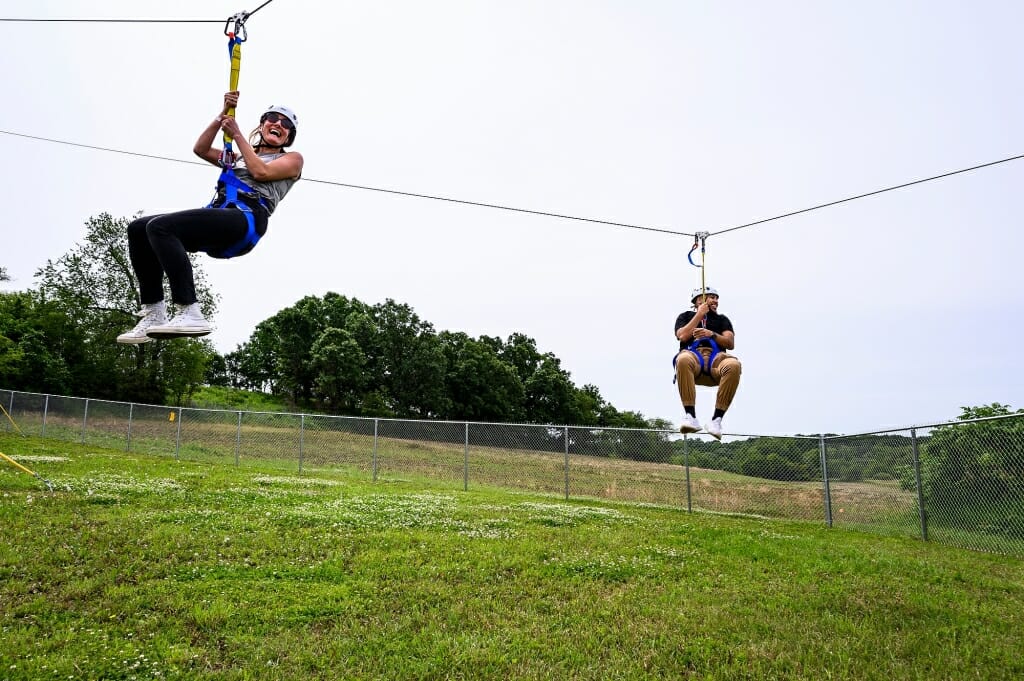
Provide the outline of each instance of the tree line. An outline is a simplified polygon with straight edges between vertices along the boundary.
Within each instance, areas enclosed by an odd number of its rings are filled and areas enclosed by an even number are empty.
[[[605,400],[595,385],[577,386],[554,353],[540,351],[535,340],[519,332],[503,338],[437,330],[406,304],[390,300],[373,305],[335,293],[305,297],[257,325],[247,342],[223,356],[206,339],[161,341],[132,346],[116,345],[115,336],[136,322],[134,314],[141,306],[128,255],[126,229],[129,219],[102,214],[86,221],[86,238],[56,260],[49,260],[35,273],[34,286],[24,291],[0,293],[0,384],[9,389],[159,404],[184,404],[201,385],[218,385],[259,391],[285,397],[292,406],[331,414],[662,429],[669,423],[619,409]],[[208,317],[214,316],[220,298],[210,288],[200,258],[192,258],[200,306]],[[9,279],[0,267],[0,280]]]
[[[921,453],[920,475],[923,499],[932,519],[946,526],[969,531],[977,531],[1024,540],[1024,409],[1013,410],[1009,405],[993,403],[975,407],[963,407],[959,420],[972,422],[951,424],[934,429]],[[902,488],[910,490],[917,488],[913,471],[907,470],[901,477]],[[976,420],[1016,415],[1021,416],[980,421]]]
[[[325,413],[501,422],[521,422],[647,428],[664,422],[644,418],[640,413],[620,411],[604,399],[595,385],[576,386],[554,353],[540,351],[535,340],[518,332],[504,339],[485,335],[475,338],[462,332],[436,331],[428,321],[421,319],[409,305],[390,300],[372,305],[335,293],[306,297],[257,325],[249,340],[227,355],[210,377],[210,383],[283,395],[296,405],[307,405]]]

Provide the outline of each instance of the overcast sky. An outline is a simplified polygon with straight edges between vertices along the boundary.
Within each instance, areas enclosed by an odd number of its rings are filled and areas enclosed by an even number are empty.
[[[685,232],[715,231],[910,181],[1024,153],[1022,2],[733,2],[556,0],[507,2],[274,0],[251,17],[242,57],[240,123],[248,131],[270,103],[296,109],[306,178],[428,194]],[[707,243],[706,282],[722,291],[720,310],[733,321],[744,376],[725,431],[756,434],[847,433],[949,420],[964,406],[998,402],[1024,408],[1021,273],[1024,160],[1012,162],[711,237]],[[678,422],[681,411],[672,379],[673,323],[701,274],[685,260],[692,238],[300,181],[274,215],[269,233],[251,255],[230,261],[203,260],[213,289],[223,295],[212,341],[225,354],[247,340],[256,324],[305,296],[335,292],[373,304],[389,298],[408,304],[437,329],[504,337],[519,331],[559,357],[577,385],[593,383],[614,406]],[[218,111],[229,76],[223,23],[109,24],[0,22],[1,130],[192,161],[191,144]],[[35,271],[82,240],[89,216],[163,212],[207,204],[218,170],[0,135],[4,148],[1,264],[13,278],[3,290],[30,288]],[[0,18],[223,19],[248,7],[215,0],[81,2],[0,2]],[[709,419],[714,392],[700,388],[697,416]]]

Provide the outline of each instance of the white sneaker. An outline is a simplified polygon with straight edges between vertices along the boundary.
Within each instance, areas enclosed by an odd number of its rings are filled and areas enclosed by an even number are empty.
[[[135,314],[142,319],[133,329],[120,335],[116,339],[118,343],[127,344],[139,344],[148,342],[153,339],[147,336],[147,332],[151,327],[166,323],[166,307],[164,301],[152,304],[145,304],[140,311]]]
[[[679,431],[684,434],[698,432],[702,429],[701,425],[695,416],[691,416],[688,414],[684,413]]]
[[[167,339],[171,338],[204,336],[210,334],[213,328],[203,316],[197,303],[194,303],[183,308],[168,322],[158,325],[151,326],[146,332],[149,338]]]
[[[716,439],[720,441],[722,434],[722,417],[714,418],[708,423],[705,429],[706,432]]]

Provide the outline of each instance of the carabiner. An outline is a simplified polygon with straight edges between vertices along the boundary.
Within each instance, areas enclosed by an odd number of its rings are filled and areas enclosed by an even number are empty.
[[[232,41],[236,41],[240,43],[246,41],[247,37],[245,26],[245,22],[249,15],[247,12],[243,11],[227,19],[225,25],[224,34],[229,37]],[[232,21],[234,25],[232,29]]]
[[[704,259],[706,237],[710,236],[710,232],[696,232],[694,235],[695,241],[688,254],[687,257],[690,264],[696,267],[702,268]],[[692,256],[694,252],[699,246],[701,250],[702,264],[698,264],[693,262]]]
[[[701,241],[699,236],[695,235],[695,239],[694,243],[689,252],[687,256],[688,261],[692,266],[699,267],[703,267],[703,265],[695,263],[692,258],[693,254],[701,245]]]

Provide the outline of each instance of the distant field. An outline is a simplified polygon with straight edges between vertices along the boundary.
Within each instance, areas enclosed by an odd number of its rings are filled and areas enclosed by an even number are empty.
[[[551,679],[1006,679],[1024,676],[1024,561],[914,540],[799,522],[688,512],[652,501],[564,500],[561,492],[508,490],[478,480],[462,492],[461,477],[438,477],[431,461],[463,460],[451,448],[388,442],[386,455],[404,464],[401,476],[387,465],[374,484],[356,436],[330,435],[344,466],[309,461],[300,474],[288,456],[249,457],[236,468],[218,447],[167,455],[0,434],[0,450],[55,483],[51,494],[34,478],[0,461],[0,632],[0,679]],[[693,486],[725,504],[784,496],[812,508],[814,490],[691,470]],[[610,495],[637,488],[637,480],[662,480],[655,488],[678,485],[670,465],[636,469],[626,461],[595,462],[577,478]],[[525,483],[547,488],[551,453],[521,454],[515,469]],[[878,483],[849,489],[851,498],[899,493]],[[724,483],[748,488],[725,501]],[[847,509],[833,490],[835,509]]]
[[[371,424],[369,433],[355,433],[340,429],[338,419],[307,417],[301,437],[298,415],[259,415],[263,422],[246,421],[239,438],[235,412],[185,412],[178,458],[228,464],[263,465],[298,470],[302,451],[302,469],[347,469],[372,474],[374,465],[374,441]],[[449,483],[456,487],[486,485],[565,494],[566,488],[564,453],[523,450],[510,438],[509,447],[471,445],[468,454],[461,442],[441,443],[383,436],[377,440],[377,476],[424,477]],[[824,493],[821,482],[788,482],[767,480],[719,471],[690,468],[690,505],[698,509],[825,522]],[[686,470],[680,465],[570,454],[568,495],[687,507]],[[898,534],[916,534],[916,499],[913,493],[898,488],[892,481],[868,481],[860,483],[833,483],[832,494],[838,522],[888,525]],[[179,424],[168,418],[174,408],[154,408],[134,418],[131,451],[174,456]],[[86,433],[86,443],[117,448],[127,448],[125,418],[92,418]],[[46,427],[47,436],[71,440],[80,439],[82,426],[78,420],[51,416]]]
[[[180,411],[172,407],[134,406],[129,443],[129,405],[97,402],[88,410],[88,427],[83,429],[82,400],[53,400],[44,428],[40,411],[19,416],[26,432],[85,444],[226,465],[271,467],[286,471],[332,471],[379,480],[423,480],[457,490],[492,487],[547,493],[565,497],[641,502],[704,511],[826,523],[825,493],[821,482],[787,482],[690,467],[688,484],[686,468],[679,464],[592,455],[570,445],[568,464],[560,441],[551,452],[539,450],[525,437],[538,429],[494,425],[478,430],[490,439],[464,441],[464,423],[380,421],[376,439],[374,420],[290,414],[197,410]],[[902,489],[894,479],[830,483],[832,525],[852,527],[890,535],[921,538],[922,532],[917,493]],[[940,513],[930,514],[929,538],[952,545],[1024,557],[1024,539],[987,529],[985,523],[942,526]]]

